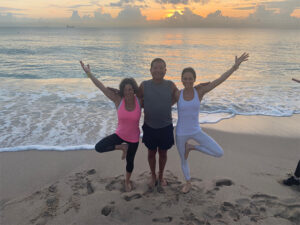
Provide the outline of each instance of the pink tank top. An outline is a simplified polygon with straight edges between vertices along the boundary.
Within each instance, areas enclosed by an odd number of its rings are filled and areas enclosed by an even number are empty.
[[[118,125],[115,133],[122,139],[129,142],[133,142],[134,143],[139,141],[140,134],[139,123],[140,118],[141,114],[141,109],[137,97],[135,97],[135,109],[132,111],[127,111],[125,107],[125,102],[124,97],[121,101],[119,107],[117,111],[118,119]]]

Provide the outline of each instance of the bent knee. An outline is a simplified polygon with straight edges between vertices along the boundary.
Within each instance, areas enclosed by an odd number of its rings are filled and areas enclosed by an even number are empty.
[[[95,145],[95,151],[99,153],[101,153],[105,152],[105,148],[100,144],[99,143]]]
[[[222,150],[218,152],[217,151],[216,157],[220,158],[221,157],[224,155],[224,151]]]

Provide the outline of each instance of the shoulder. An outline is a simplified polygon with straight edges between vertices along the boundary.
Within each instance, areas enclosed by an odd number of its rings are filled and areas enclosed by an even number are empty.
[[[204,86],[200,86],[202,85],[198,86],[195,86],[194,89],[198,94],[204,94],[205,89]]]
[[[164,82],[170,84],[171,85],[175,85],[173,81],[171,80],[164,80]]]
[[[182,90],[177,90],[175,93],[176,100],[179,101]]]
[[[151,80],[145,80],[147,81],[142,81],[142,84],[141,82],[140,87],[144,88],[144,87],[148,85],[153,81]]]
[[[172,89],[176,88],[176,86],[174,82],[170,80],[164,80],[164,83],[168,85],[167,86],[171,87]]]

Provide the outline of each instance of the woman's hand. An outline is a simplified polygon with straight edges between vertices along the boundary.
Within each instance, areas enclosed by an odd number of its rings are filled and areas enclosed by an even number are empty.
[[[242,62],[247,61],[249,56],[249,54],[245,52],[238,58],[239,57],[235,56],[235,64],[233,66],[235,70],[237,70]]]
[[[88,65],[84,65],[84,64],[81,60],[80,62],[81,66],[83,70],[84,70],[86,74],[91,74],[91,72],[89,64]]]

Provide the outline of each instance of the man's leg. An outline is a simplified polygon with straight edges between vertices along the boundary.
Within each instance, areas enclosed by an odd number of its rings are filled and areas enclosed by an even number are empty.
[[[158,150],[159,154],[159,180],[162,186],[166,186],[167,184],[166,180],[163,177],[163,175],[165,167],[167,160],[167,150],[164,150],[160,149]]]
[[[150,187],[154,187],[156,182],[156,155],[157,149],[153,150],[149,150],[148,148],[148,161],[151,173],[151,180],[149,184]]]

